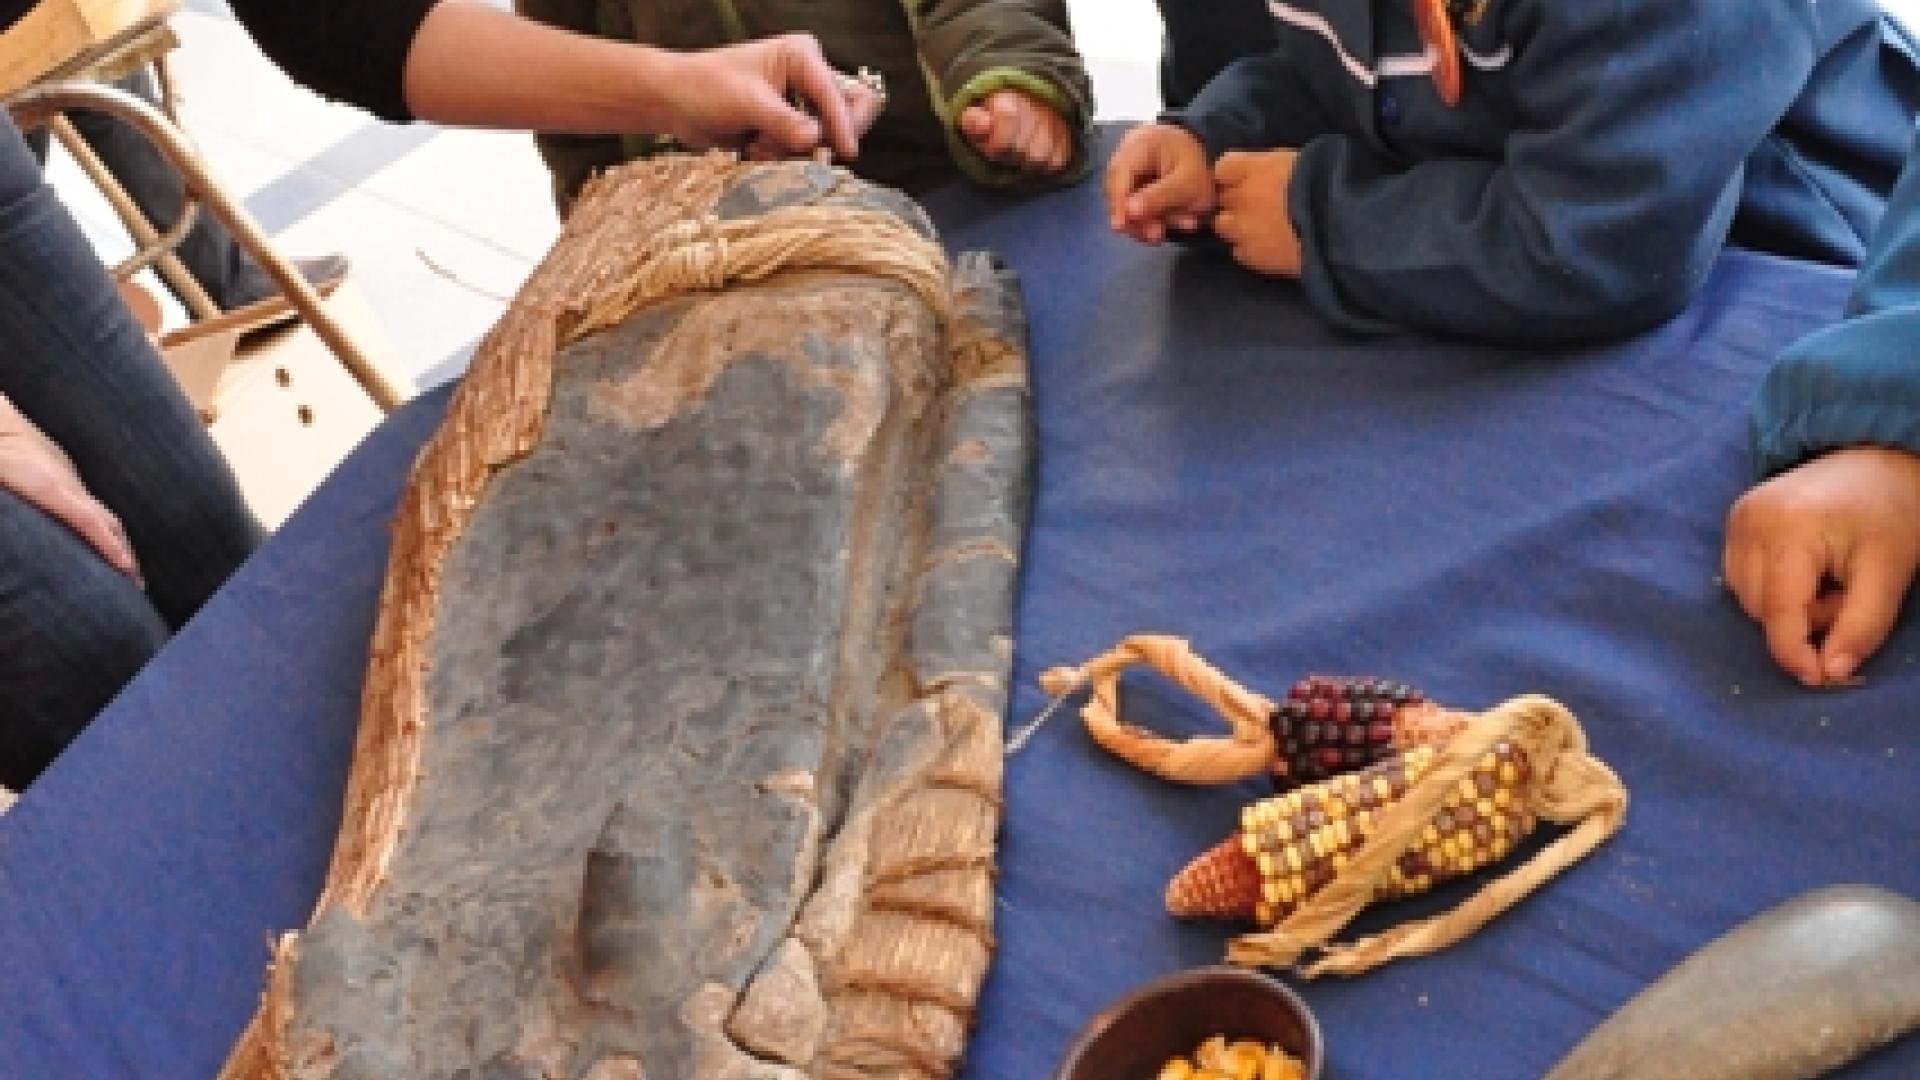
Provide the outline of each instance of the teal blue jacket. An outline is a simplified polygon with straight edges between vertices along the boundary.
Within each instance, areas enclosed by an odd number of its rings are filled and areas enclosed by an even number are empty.
[[[1685,307],[1726,242],[1839,265],[1857,265],[1907,152],[1920,85],[1913,43],[1873,0],[1476,0],[1454,3],[1465,93],[1455,107],[1439,99],[1409,0],[1268,0],[1278,48],[1227,67],[1169,119],[1193,130],[1212,153],[1291,146],[1300,152],[1289,190],[1290,217],[1303,247],[1303,293],[1331,323],[1360,332],[1407,328],[1484,340],[1543,343],[1614,338],[1656,325]],[[1173,40],[1180,9],[1202,19],[1209,4],[1163,4]]]
[[[1845,321],[1811,334],[1788,348],[1764,382],[1753,413],[1750,430],[1757,473],[1764,478],[1832,448],[1866,443],[1893,446],[1920,453],[1920,144],[1916,144],[1895,188],[1850,295]]]

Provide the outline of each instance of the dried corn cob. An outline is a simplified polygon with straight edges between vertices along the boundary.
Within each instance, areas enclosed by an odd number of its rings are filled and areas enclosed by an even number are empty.
[[[1405,750],[1446,740],[1465,722],[1465,715],[1434,707],[1421,692],[1401,682],[1371,677],[1312,675],[1295,683],[1270,718],[1277,754],[1272,766],[1276,785],[1282,790],[1367,766]]]
[[[1190,862],[1168,885],[1167,909],[1177,916],[1252,919],[1264,927],[1281,921],[1336,876],[1373,832],[1382,813],[1401,798],[1434,766],[1436,750],[1424,745],[1355,772],[1347,773],[1252,804],[1243,811],[1239,833]],[[1426,827],[1374,890],[1376,900],[1413,894],[1501,859],[1536,825],[1526,797],[1531,770],[1525,753],[1509,741],[1494,742],[1446,797]]]
[[[1081,715],[1091,736],[1104,748],[1141,768],[1180,783],[1228,784],[1269,771],[1281,790],[1367,765],[1415,746],[1443,744],[1469,721],[1470,716],[1436,706],[1407,684],[1379,678],[1317,675],[1298,681],[1280,704],[1238,684],[1195,655],[1184,640],[1157,635],[1134,635],[1082,666],[1049,668],[1040,680],[1057,704],[1082,686],[1091,690]],[[1212,706],[1232,727],[1230,737],[1169,740],[1143,728],[1122,722],[1119,715],[1119,678],[1127,668],[1140,662],[1156,669]],[[1052,704],[1009,742],[1009,753],[1017,750],[1054,708]]]

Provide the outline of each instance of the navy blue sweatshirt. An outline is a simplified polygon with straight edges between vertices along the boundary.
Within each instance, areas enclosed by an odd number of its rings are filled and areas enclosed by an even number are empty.
[[[1656,325],[1685,307],[1725,241],[1843,265],[1857,264],[1903,161],[1920,92],[1913,42],[1870,0],[1486,0],[1456,23],[1465,76],[1464,99],[1454,108],[1440,101],[1408,0],[1272,0],[1279,48],[1226,67],[1186,108],[1167,116],[1197,134],[1213,156],[1234,149],[1297,148],[1300,154],[1287,199],[1302,246],[1304,293],[1330,322],[1359,332],[1411,328],[1449,335],[1523,343],[1605,339]]]
[[[1757,474],[1765,478],[1828,450],[1863,444],[1891,446],[1920,454],[1920,148],[1918,144],[1894,193],[1852,291],[1845,321],[1807,336],[1786,350],[1764,383],[1754,412],[1751,431]]]

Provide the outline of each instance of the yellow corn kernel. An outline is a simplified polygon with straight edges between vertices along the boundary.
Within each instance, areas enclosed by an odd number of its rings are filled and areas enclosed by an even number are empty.
[[[1227,1062],[1227,1042],[1224,1035],[1215,1035],[1204,1041],[1195,1053],[1195,1061],[1202,1070],[1222,1070]]]
[[[1167,1061],[1161,1068],[1155,1080],[1192,1080],[1195,1071],[1190,1063],[1183,1057],[1175,1057]]]
[[[1348,809],[1346,801],[1337,795],[1329,794],[1323,802],[1323,811],[1330,819],[1344,817]]]
[[[1303,1071],[1298,1061],[1276,1044],[1268,1047],[1262,1071],[1258,1080],[1304,1080]]]
[[[1227,1055],[1230,1066],[1229,1075],[1235,1080],[1260,1080],[1260,1073],[1265,1060],[1265,1050],[1259,1043],[1249,1040],[1244,1040],[1233,1043],[1229,1048]]]

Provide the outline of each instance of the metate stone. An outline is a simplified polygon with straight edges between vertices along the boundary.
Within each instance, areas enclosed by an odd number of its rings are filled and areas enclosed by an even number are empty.
[[[1920,1021],[1920,904],[1887,890],[1863,886],[1835,886],[1814,891],[1765,912],[1708,944],[1632,999],[1577,1046],[1546,1080],[1796,1080],[1817,1076],[1912,1030]]]
[[[880,276],[813,271],[656,304],[557,356],[551,410],[534,451],[498,472],[445,562],[431,645],[421,776],[386,877],[364,919],[327,909],[300,941],[285,1039],[295,1077],[344,1080],[606,1078],[665,1080],[945,1075],[964,1046],[967,1012],[989,959],[992,866],[1014,577],[1029,495],[1023,314],[1009,273],[975,255],[955,269],[956,323],[948,329],[915,293]],[[917,206],[817,165],[752,173],[716,205],[723,219],[799,203],[880,207],[931,233]],[[984,343],[958,371],[954,341]]]

